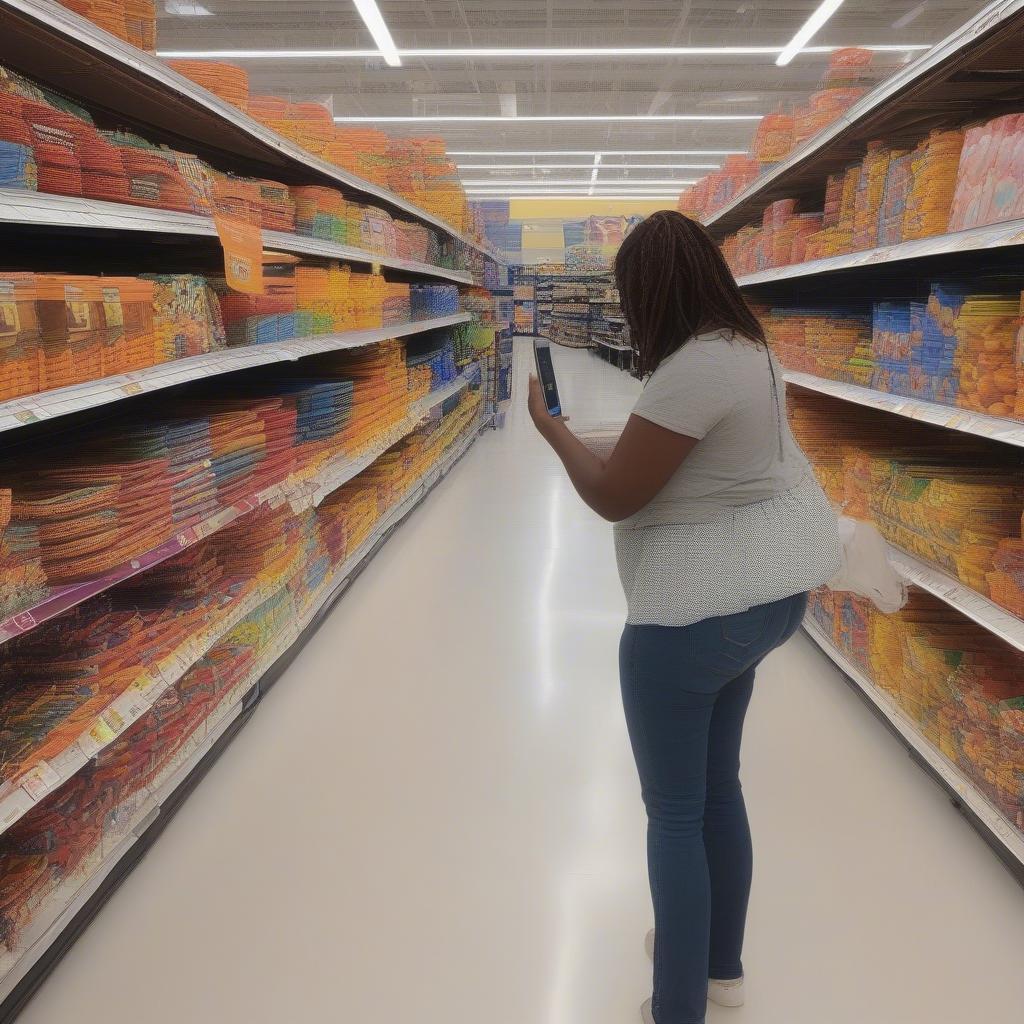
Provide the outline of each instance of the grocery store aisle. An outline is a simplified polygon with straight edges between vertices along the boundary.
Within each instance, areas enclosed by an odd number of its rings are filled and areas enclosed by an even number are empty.
[[[55,972],[21,1018],[24,1024],[136,1024],[315,1024],[634,1024],[650,983],[642,939],[650,921],[644,862],[644,821],[617,693],[616,646],[624,608],[615,575],[609,528],[580,505],[518,403],[504,432],[489,433],[373,560],[149,854]],[[1018,1020],[1023,992],[1024,892],[807,640],[800,636],[764,665],[749,722],[744,769],[758,856],[747,952],[751,1004],[742,1010],[710,1009],[709,1024],[996,1024]],[[589,354],[557,351],[565,407],[581,422],[585,401],[609,419],[624,415],[638,384]],[[530,349],[521,342],[519,396]]]

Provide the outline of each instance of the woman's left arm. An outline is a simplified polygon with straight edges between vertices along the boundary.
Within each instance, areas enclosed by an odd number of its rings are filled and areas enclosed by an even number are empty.
[[[550,416],[546,408],[542,389],[536,378],[531,376],[528,405],[531,416],[538,430],[551,446],[564,465],[572,483],[584,502],[605,519],[615,522],[628,518],[648,504],[662,489],[696,444],[698,439],[674,432],[635,415],[631,415],[611,456],[606,462],[593,454],[568,428],[562,418]]]

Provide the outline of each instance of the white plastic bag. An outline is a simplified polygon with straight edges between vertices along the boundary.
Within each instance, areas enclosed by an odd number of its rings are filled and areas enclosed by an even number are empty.
[[[880,611],[891,614],[903,607],[907,599],[907,583],[895,570],[889,562],[887,544],[874,525],[844,516],[839,517],[839,530],[842,552],[842,562],[839,572],[827,585],[834,591],[851,592],[871,600]]]

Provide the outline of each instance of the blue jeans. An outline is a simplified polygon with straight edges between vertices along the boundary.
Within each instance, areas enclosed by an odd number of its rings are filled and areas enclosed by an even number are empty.
[[[793,635],[803,617],[808,596],[801,594],[729,616],[710,618],[685,627],[626,625],[620,644],[620,676],[627,724],[648,817],[648,865],[656,928],[653,1011],[656,1024],[704,1024],[708,977],[727,981],[742,976],[741,952],[752,870],[751,838],[739,779],[739,758],[743,724],[758,662]]]

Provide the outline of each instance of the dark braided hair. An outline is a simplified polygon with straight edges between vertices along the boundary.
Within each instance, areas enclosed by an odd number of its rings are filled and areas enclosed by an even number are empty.
[[[707,332],[723,329],[761,344],[766,344],[765,332],[744,299],[719,249],[702,226],[678,212],[666,210],[656,212],[634,228],[623,241],[615,259],[615,274],[622,311],[629,327],[639,377],[653,373],[660,363],[694,336]]]

